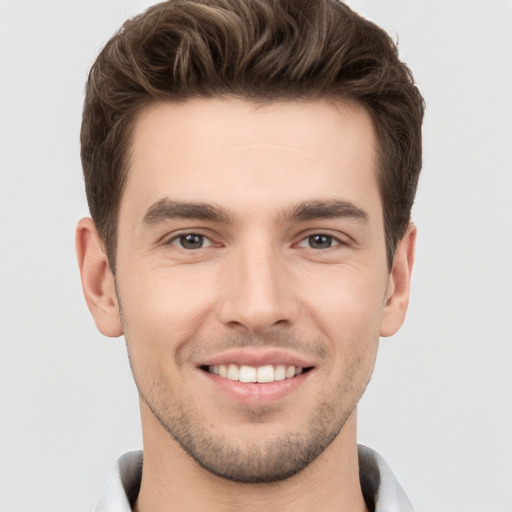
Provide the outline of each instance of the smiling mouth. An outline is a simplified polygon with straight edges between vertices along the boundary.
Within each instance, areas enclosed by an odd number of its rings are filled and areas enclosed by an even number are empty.
[[[204,371],[224,379],[246,383],[268,383],[290,379],[295,377],[303,373],[310,371],[313,367],[302,367],[290,365],[266,365],[257,367],[244,365],[226,364],[203,366],[199,367]]]

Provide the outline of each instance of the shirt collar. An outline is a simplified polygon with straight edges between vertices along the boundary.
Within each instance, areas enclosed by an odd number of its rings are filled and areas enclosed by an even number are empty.
[[[104,491],[94,512],[131,512],[131,508],[139,492],[142,474],[143,455],[143,451],[133,451],[125,454],[118,459],[112,468],[108,476]]]
[[[374,503],[374,512],[414,512],[414,509],[405,492],[383,457],[373,450],[360,444],[358,448],[360,475],[361,487],[367,503]]]
[[[376,452],[367,447],[359,445],[358,450],[360,470],[360,476],[362,489],[369,507],[373,505],[375,512],[414,512],[411,504],[400,484],[383,458]],[[143,451],[134,451],[127,453],[118,459],[109,474],[104,492],[94,512],[131,512],[131,506],[134,502],[139,491],[142,473]]]

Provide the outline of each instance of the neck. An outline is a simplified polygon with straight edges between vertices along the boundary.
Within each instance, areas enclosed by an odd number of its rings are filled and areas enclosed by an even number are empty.
[[[230,481],[212,474],[198,465],[171,437],[149,411],[142,405],[142,417],[144,444],[144,462],[140,492],[134,508],[134,512],[169,512],[178,510],[182,512],[208,511],[215,512],[277,510],[284,512],[311,512],[321,510],[325,512],[336,511],[367,512],[360,485],[356,437],[356,411],[348,419],[340,433],[322,454],[299,473],[283,481],[272,483],[240,483]]]

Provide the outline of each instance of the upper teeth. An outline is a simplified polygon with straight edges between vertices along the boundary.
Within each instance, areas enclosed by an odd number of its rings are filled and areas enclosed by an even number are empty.
[[[223,364],[219,365],[209,366],[209,371],[226,379],[248,383],[252,382],[265,383],[282,380],[293,377],[302,373],[302,368],[291,365],[267,365],[259,367],[246,366],[246,365],[239,366],[235,364],[230,364],[226,365]]]

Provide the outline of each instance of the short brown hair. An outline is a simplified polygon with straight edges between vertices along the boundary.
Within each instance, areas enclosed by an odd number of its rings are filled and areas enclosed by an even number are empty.
[[[360,16],[338,0],[171,0],[156,5],[125,23],[104,47],[91,69],[87,83],[81,132],[81,155],[88,202],[92,217],[105,244],[111,268],[114,273],[119,207],[127,172],[132,130],[136,114],[148,104],[158,101],[184,101],[188,99],[228,96],[260,102],[326,99],[353,100],[364,106],[372,117],[378,135],[380,164],[378,180],[383,206],[388,266],[392,264],[396,245],[407,229],[421,166],[421,131],[424,103],[407,66],[399,60],[396,46],[383,30]]]

